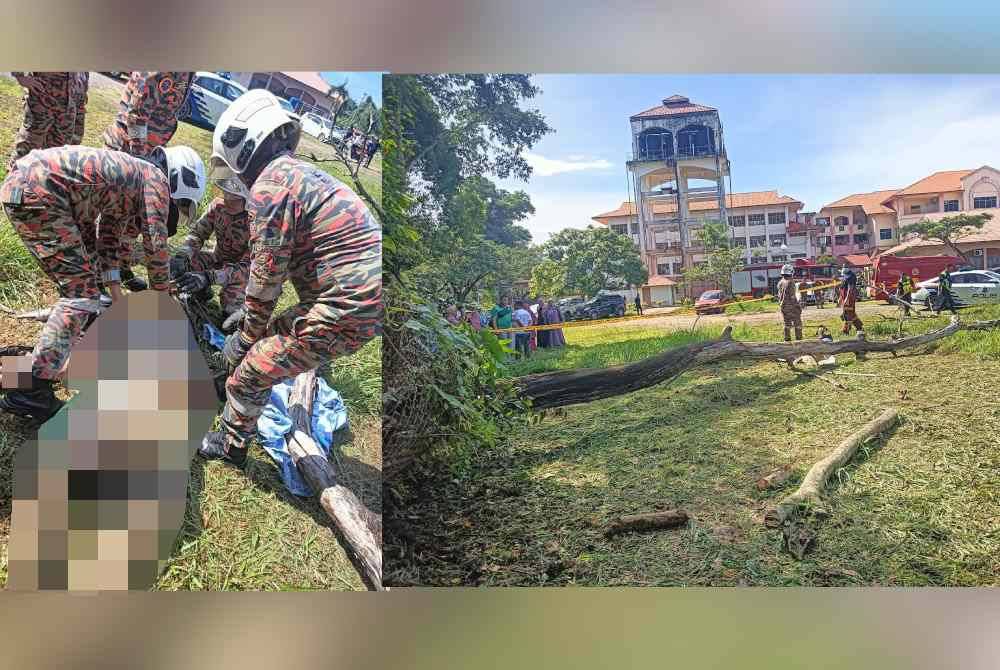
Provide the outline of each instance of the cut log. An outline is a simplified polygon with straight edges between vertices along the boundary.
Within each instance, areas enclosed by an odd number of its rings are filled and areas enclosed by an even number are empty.
[[[886,409],[881,414],[844,440],[824,458],[811,467],[797,490],[766,512],[764,521],[766,526],[775,528],[782,527],[785,521],[793,517],[801,504],[808,502],[819,502],[821,492],[829,478],[835,471],[849,462],[862,444],[869,439],[884,432],[896,424],[898,413],[896,409]]]
[[[690,517],[684,510],[670,510],[665,511],[622,516],[618,518],[609,525],[604,534],[607,539],[626,532],[642,532],[675,528],[685,525]]]
[[[316,384],[315,370],[298,375],[289,397],[289,412],[293,425],[291,432],[286,436],[289,452],[296,467],[316,495],[322,508],[332,521],[347,545],[348,553],[371,590],[382,590],[381,516],[373,512],[349,489],[338,482],[332,465],[311,436],[311,413]]]
[[[954,316],[951,323],[944,328],[920,335],[893,341],[847,340],[824,342],[818,340],[775,343],[753,343],[734,341],[731,336],[731,327],[727,327],[719,339],[677,347],[634,363],[597,369],[583,369],[527,375],[516,380],[520,396],[530,400],[535,410],[567,406],[625,394],[673,380],[684,372],[702,366],[730,360],[751,361],[784,359],[789,360],[808,355],[818,359],[843,353],[892,352],[922,346],[964,330],[986,330],[1000,327],[1000,320],[963,324]]]

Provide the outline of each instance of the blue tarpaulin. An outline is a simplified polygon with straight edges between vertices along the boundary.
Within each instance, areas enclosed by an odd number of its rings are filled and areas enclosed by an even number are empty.
[[[285,436],[292,424],[287,408],[288,397],[294,383],[294,379],[272,386],[270,399],[258,421],[257,428],[262,446],[277,464],[286,488],[292,493],[299,496],[309,496],[313,493],[298,472],[288,451]],[[312,436],[319,448],[328,456],[335,432],[348,426],[347,410],[339,393],[328,385],[324,379],[317,377],[317,384],[312,411]],[[225,336],[211,325],[205,324],[205,333],[208,340],[219,350],[224,346]]]

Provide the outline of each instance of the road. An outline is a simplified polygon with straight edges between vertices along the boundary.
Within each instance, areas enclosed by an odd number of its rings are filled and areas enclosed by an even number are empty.
[[[650,317],[628,322],[624,322],[607,325],[617,327],[634,327],[668,329],[690,328],[698,318],[698,325],[715,324],[727,324],[731,322],[754,324],[761,323],[781,323],[780,311],[737,315],[731,314],[703,315],[699,317],[689,313],[681,315],[672,313],[676,308],[664,308],[662,315],[651,314],[652,309],[645,314]],[[857,312],[862,321],[880,314],[894,317],[899,314],[899,308],[882,302],[867,301],[858,303]],[[832,316],[839,316],[841,309],[829,302],[827,307],[820,309],[813,307],[804,308],[802,317],[805,324],[827,320]]]

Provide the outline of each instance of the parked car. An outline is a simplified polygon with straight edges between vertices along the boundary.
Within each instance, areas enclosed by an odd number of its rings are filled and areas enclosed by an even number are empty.
[[[725,305],[726,301],[722,290],[710,290],[702,293],[700,297],[696,300],[694,307],[697,314],[722,314],[725,310]]]
[[[178,115],[179,119],[200,127],[210,130],[214,129],[223,112],[236,99],[248,91],[240,84],[212,72],[196,72],[191,84],[190,91]]]
[[[622,295],[608,293],[610,294],[601,294],[577,306],[568,317],[564,314],[564,318],[568,320],[584,320],[625,316],[625,300]]]
[[[327,118],[313,112],[309,112],[301,116],[302,131],[324,142],[328,142],[333,131],[332,123],[332,119]]]
[[[951,274],[952,286],[952,292],[957,306],[991,303],[1000,303],[1000,273],[982,270],[956,272]],[[912,304],[922,304],[931,309],[938,293],[938,277],[916,283],[916,290],[912,296]]]

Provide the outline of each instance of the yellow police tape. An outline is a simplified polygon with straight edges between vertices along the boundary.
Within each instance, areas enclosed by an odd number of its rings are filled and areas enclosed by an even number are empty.
[[[665,313],[619,317],[610,319],[584,320],[537,326],[512,326],[508,328],[494,328],[489,330],[495,333],[506,333],[540,331],[624,323],[646,319],[653,319],[671,316],[679,316],[692,313],[697,310],[692,306],[687,307],[681,307]],[[759,298],[744,300],[738,300],[725,304],[726,308],[730,305],[741,305],[768,300],[772,300],[774,296],[766,295]],[[823,290],[837,286],[839,282],[835,281],[830,283],[805,289],[807,291]]]

